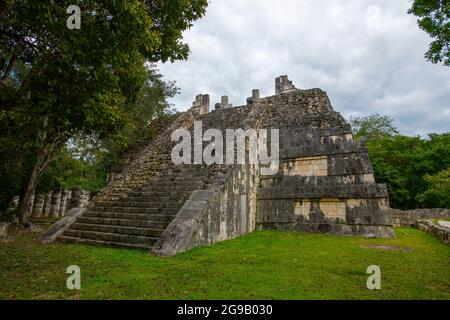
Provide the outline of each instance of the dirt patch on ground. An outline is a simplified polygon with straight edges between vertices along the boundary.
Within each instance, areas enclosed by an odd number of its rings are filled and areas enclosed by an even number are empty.
[[[398,251],[407,252],[411,252],[416,251],[412,248],[402,247],[387,245],[362,245],[362,247],[367,248],[383,250],[388,251]]]

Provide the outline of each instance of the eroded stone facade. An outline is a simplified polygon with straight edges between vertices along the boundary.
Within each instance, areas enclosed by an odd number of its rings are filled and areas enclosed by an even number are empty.
[[[302,176],[306,177],[313,176],[327,176],[328,172],[327,157],[313,157],[299,158],[292,160],[288,160],[284,161],[283,173],[288,176]]]
[[[225,95],[214,111],[209,110],[210,100],[208,95],[198,95],[189,111],[176,115],[168,126],[138,154],[130,162],[89,205],[81,218],[60,237],[61,241],[148,248],[155,254],[172,255],[200,245],[205,245],[232,238],[260,229],[319,232],[349,235],[362,235],[369,234],[381,237],[393,236],[392,219],[387,210],[389,204],[386,186],[375,182],[367,151],[363,144],[354,141],[350,126],[340,114],[334,111],[326,93],[319,89],[302,90],[296,88],[285,75],[275,80],[276,96],[260,97],[260,90],[254,89],[245,106],[232,108]],[[195,121],[202,121],[202,130],[215,129],[223,133],[228,129],[279,129],[279,171],[271,176],[260,175],[264,166],[247,164],[175,165],[171,160],[171,152],[175,144],[170,138],[174,130],[183,128],[192,132]],[[268,137],[268,144],[277,142]]]

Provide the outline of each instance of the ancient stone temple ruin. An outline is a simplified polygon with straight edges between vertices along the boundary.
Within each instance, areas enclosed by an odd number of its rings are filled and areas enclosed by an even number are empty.
[[[296,88],[285,75],[275,80],[275,96],[261,97],[259,90],[254,90],[244,106],[232,107],[225,95],[210,111],[210,96],[198,94],[191,110],[171,116],[168,125],[140,151],[129,162],[88,206],[72,215],[70,222],[61,224],[60,228],[53,232],[53,239],[63,242],[149,249],[155,255],[173,255],[198,246],[207,245],[246,234],[255,230],[273,230],[320,232],[344,235],[367,235],[379,237],[393,237],[391,217],[387,210],[389,206],[386,187],[375,182],[367,151],[363,144],[354,141],[350,126],[339,113],[334,111],[325,92],[319,89],[302,90]],[[280,139],[276,142],[271,135],[264,138],[269,145],[279,142],[279,166],[271,175],[261,174],[266,165],[257,163],[235,164],[173,164],[172,151],[179,141],[172,141],[174,130],[183,128],[194,134],[194,128],[199,122],[203,133],[213,128],[226,135],[226,129],[278,129]],[[212,142],[203,141],[203,148]],[[251,140],[245,146],[251,148]]]

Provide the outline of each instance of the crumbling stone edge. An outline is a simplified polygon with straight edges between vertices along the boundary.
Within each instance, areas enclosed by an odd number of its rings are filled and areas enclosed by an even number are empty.
[[[191,249],[200,245],[206,245],[206,239],[201,239],[198,237],[199,229],[205,214],[206,214],[208,203],[214,201],[218,192],[206,190],[195,190],[180,210],[175,218],[166,229],[159,239],[151,249],[151,254],[162,256],[172,256]]]
[[[430,233],[434,235],[438,238],[444,243],[446,244],[450,244],[450,229],[439,225],[432,220],[421,220],[416,223],[418,224],[417,225],[418,229],[422,230],[422,231]]]
[[[450,218],[450,209],[442,208],[438,208],[430,209],[426,208],[424,209],[406,210],[402,210],[390,208],[385,210],[392,215],[392,218],[394,227],[416,227],[418,222],[422,220],[443,219]]]
[[[236,238],[254,231],[256,224],[256,193],[259,182],[259,165],[237,165],[226,173],[225,183],[216,185],[206,189],[194,191],[178,212],[175,218],[169,225],[158,240],[149,251],[154,255],[163,256],[172,256],[202,246],[208,246],[219,242]]]
[[[49,228],[40,238],[41,242],[45,244],[50,243],[55,241],[57,237],[61,235],[75,222],[78,217],[81,217],[87,208],[83,207],[84,208],[74,208],[70,210],[66,213],[65,217],[58,221]]]

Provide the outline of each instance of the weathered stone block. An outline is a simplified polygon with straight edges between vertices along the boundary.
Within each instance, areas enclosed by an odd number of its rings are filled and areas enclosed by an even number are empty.
[[[207,201],[198,201],[187,200],[180,210],[177,215],[178,220],[179,219],[193,219],[198,221],[201,220],[202,215],[203,211],[206,207],[207,203]]]
[[[189,199],[192,201],[207,201],[211,199],[211,198],[214,194],[214,192],[210,190],[195,190],[191,195]]]
[[[45,194],[40,194],[40,193],[36,195],[34,204],[32,216],[37,218],[43,216],[45,198]]]
[[[0,238],[5,238],[7,236],[8,232],[8,231],[10,224],[5,222],[0,222]]]
[[[259,92],[254,91],[246,106],[230,108],[226,96],[222,99],[219,110],[209,113],[209,95],[198,95],[191,111],[180,114],[134,157],[130,157],[125,167],[105,189],[89,206],[83,220],[66,231],[64,241],[78,241],[86,243],[102,244],[149,248],[155,240],[133,235],[153,234],[157,239],[154,226],[163,231],[162,221],[168,226],[153,247],[154,254],[172,255],[197,246],[206,245],[243,235],[257,228],[296,231],[321,232],[340,234],[392,236],[392,217],[384,212],[388,205],[388,196],[386,186],[375,183],[372,169],[365,145],[354,142],[350,126],[340,114],[334,111],[326,93],[320,89],[302,90],[296,89],[286,75],[276,79],[276,95],[264,98],[259,97]],[[257,143],[249,139],[245,144],[245,164],[184,165],[175,165],[171,160],[171,154],[174,144],[170,137],[175,129],[184,128],[190,133],[198,132],[195,123],[202,120],[202,133],[209,129],[215,129],[226,136],[227,129],[279,129],[280,167],[267,179],[261,174],[262,166],[248,164],[249,156],[248,151]],[[117,220],[133,220],[126,223],[132,228],[137,226],[134,220],[138,220],[139,230],[129,229],[130,235],[121,234],[123,227],[118,227]],[[209,142],[201,141],[193,147],[201,151]],[[265,142],[272,144],[277,143],[270,135]],[[149,223],[149,230],[141,230]]]

